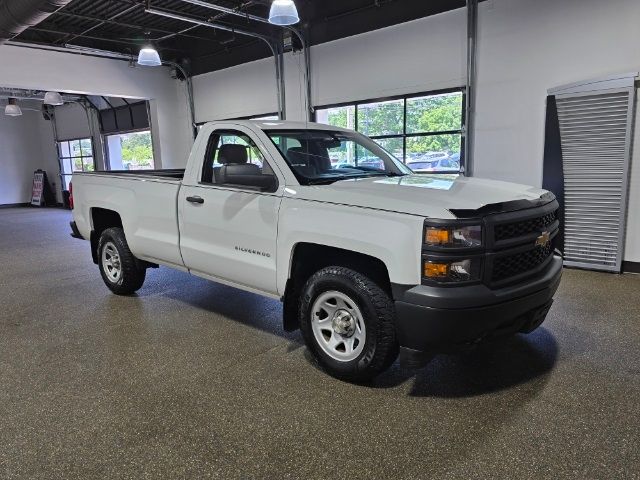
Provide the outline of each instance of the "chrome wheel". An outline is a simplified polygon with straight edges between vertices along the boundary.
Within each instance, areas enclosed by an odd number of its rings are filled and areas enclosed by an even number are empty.
[[[366,329],[362,314],[356,303],[344,293],[337,291],[328,291],[318,296],[311,309],[311,321],[313,333],[318,344],[326,354],[338,361],[348,362],[356,359],[364,349],[366,337]]]
[[[101,261],[104,272],[108,278],[113,283],[118,283],[122,276],[122,267],[120,257],[117,249],[114,243],[110,242],[106,242],[102,250]]]

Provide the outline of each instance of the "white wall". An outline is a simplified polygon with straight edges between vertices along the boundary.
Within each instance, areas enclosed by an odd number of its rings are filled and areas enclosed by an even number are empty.
[[[640,71],[640,0],[488,0],[480,4],[479,19],[477,106],[476,112],[475,175],[541,186],[546,95],[549,88],[608,75]],[[317,46],[312,48],[313,103],[317,105],[463,86],[466,74],[466,11],[461,9]],[[196,77],[194,81],[197,122],[276,111],[274,61],[267,59]],[[303,119],[301,60],[300,55],[286,55],[287,114],[289,119]],[[632,185],[626,259],[640,259],[640,220],[636,210],[640,205],[639,159],[636,147],[634,178]]]
[[[125,61],[30,49],[12,46],[2,45],[0,49],[0,65],[13,67],[0,69],[0,86],[44,90],[52,90],[82,94],[90,94],[138,99],[150,99],[152,115],[151,122],[156,128],[156,161],[164,168],[179,167],[185,164],[192,142],[188,121],[187,107],[182,84],[170,77],[168,69],[142,67],[130,68]]]
[[[475,150],[477,175],[540,185],[542,181],[542,160],[544,144],[545,102],[548,88],[608,75],[640,70],[640,28],[640,3],[636,0],[612,0],[605,2],[597,0],[538,0],[534,2],[523,0],[490,0],[480,8],[480,31],[478,61],[477,129]]]
[[[57,171],[52,172],[47,169],[48,165],[43,162],[43,146],[39,140],[41,135],[40,113],[24,110],[22,116],[16,117],[10,117],[0,114],[0,167],[2,171],[0,175],[0,205],[7,204],[27,203],[31,201],[31,193],[33,174],[35,170],[41,168],[47,170],[50,182],[57,180]]]
[[[319,105],[462,86],[465,81],[466,15],[463,9],[316,46],[311,49],[313,104]],[[235,67],[194,77],[194,93],[197,122],[275,112],[277,108],[274,60],[265,59]],[[285,61],[287,104],[287,118],[293,120],[304,119],[303,59],[301,54],[288,54]]]

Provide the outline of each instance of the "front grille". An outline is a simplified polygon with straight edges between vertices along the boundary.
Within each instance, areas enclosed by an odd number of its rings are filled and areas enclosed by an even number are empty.
[[[511,223],[496,225],[494,230],[495,240],[498,241],[524,236],[536,232],[541,232],[556,221],[557,217],[557,210],[543,216],[527,220]]]
[[[553,242],[549,242],[543,247],[537,247],[531,250],[511,255],[501,257],[497,257],[494,261],[491,277],[491,282],[495,283],[509,278],[535,269],[544,263],[554,251]]]

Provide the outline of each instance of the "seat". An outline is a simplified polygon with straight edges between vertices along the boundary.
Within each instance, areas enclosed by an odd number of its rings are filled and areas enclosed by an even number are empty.
[[[220,173],[222,166],[231,164],[247,164],[248,160],[248,154],[247,147],[243,145],[233,144],[222,144],[218,151],[218,162],[222,165],[220,166],[214,166],[214,173],[215,183],[223,183]]]

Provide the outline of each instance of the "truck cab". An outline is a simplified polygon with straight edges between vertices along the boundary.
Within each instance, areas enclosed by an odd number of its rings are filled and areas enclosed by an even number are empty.
[[[388,367],[400,353],[405,364],[422,365],[436,353],[466,348],[491,337],[531,331],[543,322],[561,278],[562,260],[554,251],[559,228],[558,204],[552,193],[534,187],[447,174],[417,174],[367,137],[349,130],[314,123],[232,121],[208,123],[201,129],[184,170],[77,173],[73,177],[74,235],[90,241],[92,254],[106,284],[115,294],[132,294],[143,285],[146,269],[162,265],[283,301],[284,329],[299,329],[319,364],[334,376],[355,382],[370,379]]]

